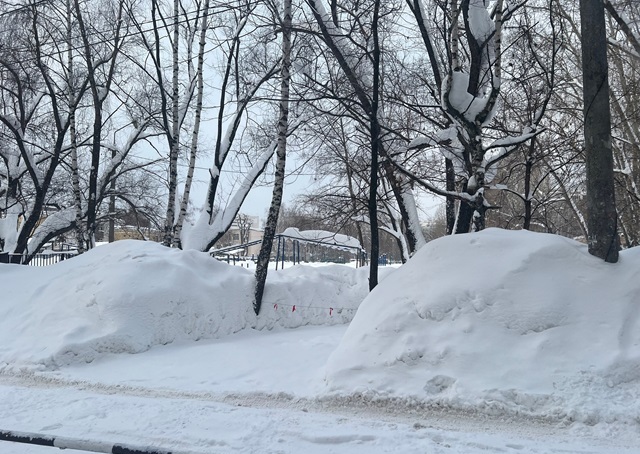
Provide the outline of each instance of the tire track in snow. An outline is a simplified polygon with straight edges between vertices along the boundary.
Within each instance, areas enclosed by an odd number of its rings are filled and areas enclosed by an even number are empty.
[[[304,418],[304,414],[335,415],[338,420],[356,420],[408,425],[417,431],[445,431],[455,433],[472,433],[495,435],[504,435],[532,440],[539,439],[554,439],[562,442],[568,438],[577,438],[576,434],[560,421],[549,418],[535,418],[524,415],[494,415],[471,410],[464,410],[438,405],[425,405],[398,399],[378,398],[362,395],[340,396],[324,396],[312,399],[299,397],[286,393],[224,393],[197,392],[163,388],[155,388],[118,384],[108,384],[63,378],[40,373],[0,371],[0,386],[40,389],[64,389],[106,396],[128,396],[155,399],[173,399],[206,402],[267,411],[271,410],[296,411],[297,417]],[[632,447],[628,440],[616,439],[602,440],[585,433],[580,437],[592,439],[595,445],[610,446],[615,452],[615,447]]]
[[[532,431],[547,434],[551,432],[561,433],[563,429],[559,425],[560,421],[550,418],[523,417],[522,415],[492,415],[470,410],[463,410],[440,405],[426,405],[421,403],[389,398],[377,398],[360,395],[329,395],[311,399],[295,396],[284,392],[274,393],[259,392],[251,393],[215,393],[164,388],[151,388],[121,384],[108,384],[63,378],[30,372],[0,372],[0,385],[33,388],[62,388],[88,392],[103,395],[111,395],[166,399],[185,399],[259,409],[277,409],[299,411],[305,413],[324,413],[340,415],[362,419],[372,419],[412,425],[417,429],[424,428],[451,430],[473,430],[503,432],[522,434],[528,434]]]

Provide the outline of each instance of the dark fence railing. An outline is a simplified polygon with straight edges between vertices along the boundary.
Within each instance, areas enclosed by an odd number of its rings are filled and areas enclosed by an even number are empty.
[[[76,256],[76,252],[48,252],[46,253],[35,254],[28,263],[25,263],[25,256],[18,254],[0,253],[0,263],[26,264],[32,266],[48,266]]]

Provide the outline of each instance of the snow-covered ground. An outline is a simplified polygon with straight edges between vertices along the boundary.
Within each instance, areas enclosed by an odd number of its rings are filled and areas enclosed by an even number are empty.
[[[251,308],[251,271],[223,264],[197,252],[169,250],[150,243],[125,241],[99,248],[79,257],[44,269],[0,264],[0,430],[10,430],[199,453],[376,453],[391,452],[466,453],[640,453],[640,250],[623,251],[619,264],[608,265],[589,256],[584,245],[556,236],[490,229],[484,232],[433,241],[397,271],[386,267],[380,286],[367,297],[367,270],[344,266],[308,267],[301,265],[270,273],[262,314],[255,318]],[[0,442],[0,454],[27,454],[56,452],[49,448]]]

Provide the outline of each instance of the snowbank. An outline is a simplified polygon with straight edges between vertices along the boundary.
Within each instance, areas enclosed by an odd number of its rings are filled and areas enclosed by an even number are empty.
[[[386,399],[496,413],[516,413],[591,424],[617,421],[635,424],[640,420],[640,248],[623,251],[618,265],[607,264],[589,255],[585,245],[557,236],[520,231],[489,229],[480,233],[444,238],[431,242],[395,273],[392,279],[382,282],[363,302],[336,351],[330,356],[327,367],[327,388],[335,395],[357,395],[369,400]]]
[[[339,266],[316,268],[296,266],[289,269],[270,273],[265,294],[263,315],[257,320],[252,309],[253,287],[253,273],[245,269],[224,264],[201,252],[169,249],[156,243],[128,240],[99,247],[79,257],[47,267],[30,267],[15,265],[0,265],[0,368],[33,367],[54,367],[70,363],[89,362],[108,353],[138,353],[157,345],[210,338],[218,338],[252,327],[272,329],[278,327],[342,323],[350,321],[358,305],[367,294],[366,270]]]
[[[369,293],[368,286],[369,267],[352,268],[342,265],[313,266],[309,265],[298,265],[276,272],[270,271],[265,292],[263,305],[257,324],[258,328],[272,328],[276,326],[293,328],[309,324],[318,325],[330,325],[348,323],[353,319],[359,305]],[[381,280],[397,268],[386,267],[379,270]]]
[[[95,249],[79,257],[47,267],[1,266],[0,278],[4,296],[0,308],[0,360],[10,364],[38,363],[49,365],[84,361],[88,362],[105,353],[137,353],[155,345],[190,339],[213,337],[236,332],[251,323],[251,311],[245,302],[249,296],[248,277],[200,252],[170,250],[152,242],[122,241]]]

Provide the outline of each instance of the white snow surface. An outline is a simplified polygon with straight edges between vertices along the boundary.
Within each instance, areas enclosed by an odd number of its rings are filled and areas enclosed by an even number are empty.
[[[170,249],[151,242],[125,240],[96,248],[78,257],[44,268],[0,264],[0,368],[50,368],[71,363],[86,363],[110,353],[139,353],[156,345],[221,337],[252,327],[260,329],[291,328],[309,324],[335,324],[350,322],[359,303],[367,294],[367,269],[336,265],[318,268],[301,265],[270,273],[265,293],[261,316],[257,319],[252,309],[253,273],[245,269],[228,265],[198,251]]]
[[[608,264],[589,255],[586,246],[563,237],[519,231],[489,229],[479,233],[443,238],[430,243],[394,274],[392,280],[380,284],[363,302],[340,344],[327,363],[327,383],[330,391],[337,394],[362,394],[371,399],[389,399],[499,414],[520,414],[590,425],[619,422],[638,429],[640,418],[640,249],[623,250],[619,264]]]
[[[97,443],[122,443],[192,453],[432,453],[441,454],[532,453],[636,454],[640,438],[640,249],[623,250],[619,264],[611,265],[589,256],[583,244],[551,235],[489,229],[479,233],[447,237],[429,243],[395,272],[386,268],[380,285],[367,297],[367,270],[337,265],[315,268],[300,265],[269,274],[263,310],[257,319],[251,310],[252,272],[219,262],[200,252],[171,250],[149,242],[123,241],[97,248],[79,257],[44,268],[0,264],[0,429],[85,439]],[[0,442],[1,454],[45,454],[52,449]]]
[[[459,112],[463,114],[468,121],[474,122],[482,111],[485,109],[490,98],[489,96],[474,96],[468,93],[467,89],[469,82],[469,74],[458,71],[454,71],[451,75],[451,87],[448,93],[448,98],[451,106]],[[485,120],[484,124],[487,124],[493,115],[489,115],[489,118]]]
[[[471,32],[478,43],[483,43],[488,40],[495,31],[495,25],[491,19],[484,0],[471,0],[470,2],[468,11],[469,15],[469,25]]]

